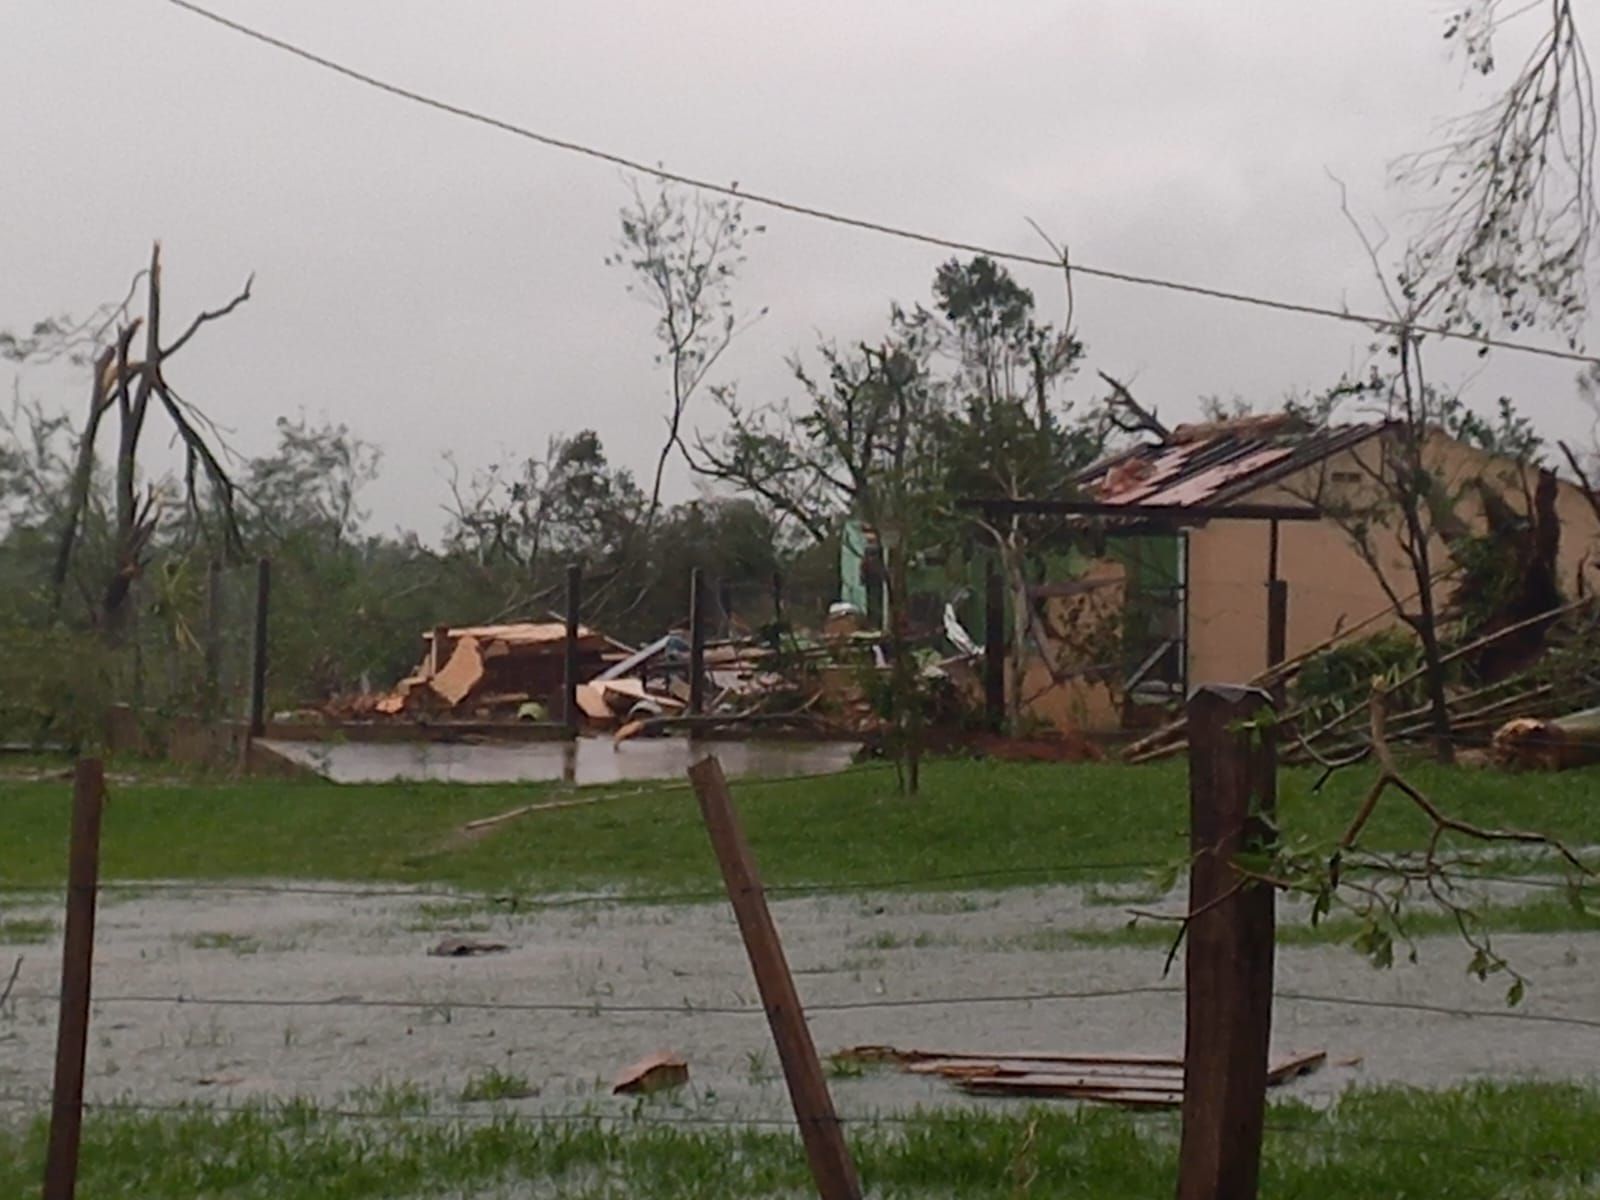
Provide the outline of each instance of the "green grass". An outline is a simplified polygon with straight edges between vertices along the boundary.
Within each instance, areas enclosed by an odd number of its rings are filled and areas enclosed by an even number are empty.
[[[254,937],[220,931],[204,931],[184,939],[191,948],[199,950],[221,950],[230,952],[236,955],[248,955],[257,953],[261,948],[261,942]]]
[[[102,875],[114,879],[302,878],[399,881],[538,891],[616,887],[634,891],[717,890],[720,884],[693,796],[678,786],[518,818],[475,842],[454,836],[462,822],[532,802],[556,786],[417,784],[341,786],[317,782],[195,780],[174,784],[115,785],[104,824]],[[849,883],[997,871],[986,880],[950,880],[952,887],[1133,878],[1142,863],[1182,858],[1188,799],[1182,763],[1149,766],[1017,764],[955,760],[928,763],[921,797],[896,796],[892,771],[862,768],[822,779],[735,782],[733,793],[769,884]],[[1450,811],[1470,821],[1548,831],[1580,844],[1600,844],[1600,770],[1516,776],[1417,764],[1411,777]],[[69,787],[60,781],[0,781],[7,835],[0,847],[0,882],[28,886],[58,885],[64,870]],[[1331,840],[1349,818],[1367,778],[1359,769],[1341,772],[1321,795],[1310,794],[1311,771],[1283,771],[1280,824],[1288,834]],[[1363,844],[1373,849],[1415,848],[1428,827],[1399,796],[1389,796],[1371,820]]]
[[[622,1196],[645,1200],[799,1197],[812,1194],[798,1140],[786,1129],[585,1120],[539,1123],[506,1117],[487,1122],[440,1122],[417,1119],[340,1120],[303,1103],[224,1114],[200,1109],[157,1115],[112,1109],[91,1113],[84,1130],[79,1194],[102,1200],[187,1200],[225,1196],[232,1200],[422,1200],[469,1195],[557,1195],[575,1200]],[[1269,1111],[1261,1195],[1278,1200],[1384,1197],[1557,1200],[1593,1195],[1600,1181],[1592,1134],[1600,1122],[1600,1091],[1576,1086],[1522,1083],[1476,1085],[1446,1092],[1380,1089],[1347,1093],[1328,1114],[1284,1104]],[[914,1116],[901,1123],[851,1124],[849,1141],[868,1195],[887,1197],[1095,1197],[1099,1200],[1144,1200],[1173,1193],[1176,1119],[1063,1106],[1047,1109],[987,1108]],[[43,1119],[21,1130],[0,1128],[0,1195],[33,1195],[42,1171]]]
[[[0,946],[33,945],[46,943],[53,935],[57,926],[53,920],[45,918],[0,918]]]
[[[537,1095],[538,1091],[524,1076],[494,1068],[472,1075],[460,1091],[459,1100],[464,1103],[471,1103],[522,1099]]]

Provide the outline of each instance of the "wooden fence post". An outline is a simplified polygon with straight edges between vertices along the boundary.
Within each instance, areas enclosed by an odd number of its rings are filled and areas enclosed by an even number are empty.
[[[221,716],[221,676],[222,642],[225,617],[223,605],[222,566],[218,560],[212,559],[208,564],[203,654],[204,674],[202,697],[203,716],[207,722],[217,722]],[[230,719],[236,719],[236,712],[228,714]]]
[[[690,695],[688,711],[694,715],[702,714],[704,703],[704,673],[706,598],[703,572],[700,567],[694,567],[691,572],[690,612],[690,644],[689,679]]]
[[[268,665],[268,624],[270,601],[270,559],[263,557],[258,560],[251,685],[249,715],[249,733],[251,737],[262,737],[266,731],[265,692]]]
[[[724,577],[718,580],[719,636],[732,639],[733,635],[734,592],[731,579]]]
[[[85,1064],[89,1017],[101,817],[104,798],[103,769],[99,759],[79,759],[75,771],[69,855],[67,902],[52,1108],[42,1200],[71,1200],[75,1196],[82,1117]]]
[[[582,568],[578,563],[568,564],[566,572],[566,594],[565,635],[563,669],[562,718],[568,730],[575,734],[579,725],[579,709],[576,697],[579,668],[578,658],[581,606]]]
[[[1253,1200],[1257,1196],[1271,1022],[1274,956],[1274,893],[1271,885],[1244,880],[1232,867],[1236,853],[1269,847],[1275,838],[1275,747],[1271,728],[1252,728],[1250,723],[1272,714],[1272,699],[1260,689],[1203,684],[1188,701],[1191,857],[1186,960],[1186,1042],[1178,1200]]]
[[[860,1200],[861,1189],[776,929],[770,914],[756,865],[740,826],[719,761],[712,755],[691,766],[689,775],[722,873],[770,1025],[810,1168],[822,1200]]]

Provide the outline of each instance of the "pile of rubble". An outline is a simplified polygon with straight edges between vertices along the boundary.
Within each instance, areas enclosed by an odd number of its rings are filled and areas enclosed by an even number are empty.
[[[835,612],[821,634],[771,633],[709,641],[703,651],[699,713],[692,713],[691,649],[686,632],[672,631],[646,646],[635,649],[586,626],[578,629],[576,705],[584,728],[624,738],[671,729],[740,726],[854,736],[871,733],[880,724],[872,678],[886,674],[890,663],[883,633],[863,629],[858,613]],[[388,692],[340,698],[322,707],[323,716],[337,720],[505,722],[561,720],[567,649],[565,623],[551,621],[435,628],[422,634],[423,652],[417,666]],[[916,651],[924,682],[959,707],[976,703],[978,673],[971,661],[978,652],[962,630],[953,655],[942,656],[924,645]]]

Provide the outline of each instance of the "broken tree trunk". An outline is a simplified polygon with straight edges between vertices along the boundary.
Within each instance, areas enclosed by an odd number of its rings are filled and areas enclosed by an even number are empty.
[[[1553,719],[1519,718],[1507,722],[1495,733],[1491,745],[1491,756],[1502,766],[1527,769],[1560,770],[1600,763],[1600,706]]]
[[[88,416],[77,446],[72,481],[52,569],[52,603],[59,609],[91,498],[95,449],[107,413],[116,408],[118,420],[117,447],[114,463],[114,559],[109,579],[85,592],[100,597],[94,620],[114,642],[125,627],[131,609],[130,596],[163,513],[154,489],[142,503],[139,497],[139,458],[148,415],[153,399],[173,425],[188,461],[187,500],[192,510],[199,512],[198,480],[202,470],[216,500],[226,556],[236,558],[243,547],[234,506],[235,487],[205,431],[209,424],[194,406],[179,397],[163,375],[164,365],[207,323],[227,315],[250,297],[250,280],[234,298],[219,309],[199,313],[177,339],[165,346],[161,339],[162,277],[161,246],[156,242],[145,273],[146,314],[118,327],[115,343],[102,349],[95,359]],[[144,330],[144,359],[130,358],[131,343],[140,329]]]

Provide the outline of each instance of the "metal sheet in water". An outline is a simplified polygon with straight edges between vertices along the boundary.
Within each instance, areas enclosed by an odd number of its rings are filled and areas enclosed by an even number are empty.
[[[608,738],[580,738],[573,742],[554,741],[510,744],[265,742],[267,748],[340,784],[400,780],[432,780],[465,783],[483,783],[561,780],[580,785],[682,778],[690,765],[705,754],[716,753],[729,777],[767,777],[832,773],[848,767],[860,745],[854,742],[694,741],[684,738],[636,739],[617,745]]]

